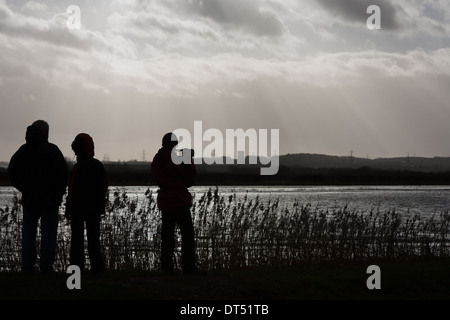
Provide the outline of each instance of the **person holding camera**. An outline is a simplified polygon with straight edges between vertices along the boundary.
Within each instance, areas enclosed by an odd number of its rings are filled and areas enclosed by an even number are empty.
[[[152,173],[159,188],[157,198],[157,203],[162,215],[161,238],[161,268],[163,272],[174,273],[174,264],[173,260],[175,243],[174,239],[175,227],[178,225],[180,229],[182,240],[182,270],[185,275],[204,275],[204,272],[199,271],[196,266],[194,230],[191,214],[192,200],[192,196],[188,188],[194,185],[194,178],[197,172],[192,158],[193,154],[191,151],[191,159],[190,163],[175,164],[172,158],[175,148],[178,144],[178,140],[175,134],[171,133],[166,133],[162,140],[162,146],[154,157],[151,166]]]

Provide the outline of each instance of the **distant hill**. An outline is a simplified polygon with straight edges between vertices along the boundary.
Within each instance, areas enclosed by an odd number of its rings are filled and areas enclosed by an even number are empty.
[[[302,153],[300,154],[288,154],[279,156],[280,166],[299,168],[327,169],[336,168],[356,168],[367,167],[375,169],[394,170],[402,170],[426,172],[441,172],[450,171],[450,157],[407,157],[379,158],[373,159],[345,156],[337,156],[321,154],[316,154]],[[124,166],[131,168],[135,168],[144,167],[151,163],[135,160],[130,161],[104,162],[106,164],[117,167]],[[213,165],[214,171],[224,171],[225,164],[227,160],[236,163],[235,159],[223,158],[224,165],[219,166]],[[0,162],[0,168],[7,168],[9,162]],[[249,164],[249,157],[246,157],[245,163]],[[218,159],[209,159],[212,161]]]
[[[316,185],[385,184],[389,185],[414,184],[450,184],[450,158],[423,158],[409,157],[371,159],[351,157],[344,157],[316,154],[288,154],[279,157],[279,172],[273,176],[260,176],[261,167],[269,165],[251,164],[247,156],[244,164],[226,164],[226,158],[222,159],[224,164],[204,164],[197,165],[198,175],[196,181],[200,185]],[[131,161],[117,163],[111,162],[104,165],[113,184],[133,184],[154,185],[155,182],[151,173],[150,162]]]
[[[373,159],[345,156],[336,156],[320,154],[313,154],[304,153],[300,154],[288,154],[279,156],[279,165],[290,168],[328,169],[351,169],[366,168],[388,170],[401,170],[423,172],[443,172],[450,171],[450,157],[435,157],[431,158],[421,157],[409,157],[379,158]],[[223,165],[219,166],[212,165],[210,171],[224,171],[227,166]],[[245,163],[248,165],[250,157],[246,157]],[[257,158],[252,159],[259,163]],[[224,157],[223,164],[226,161]]]
[[[450,157],[435,157],[431,158],[417,157],[404,157],[371,159],[346,156],[335,156],[319,154],[287,154],[279,157],[279,172],[273,176],[260,176],[261,167],[270,165],[250,164],[248,156],[243,164],[227,164],[224,158],[224,164],[213,164],[209,165],[204,163],[197,166],[198,175],[196,180],[199,185],[334,185],[386,184],[390,185],[431,184],[450,184]],[[104,165],[111,185],[156,185],[151,171],[150,162],[134,161],[118,162],[105,161]],[[0,167],[0,184],[9,185],[6,169],[7,163]],[[74,164],[69,163],[69,168]]]
[[[291,167],[295,167],[312,168],[316,169],[321,168],[356,168],[367,167],[375,169],[392,170],[403,170],[425,172],[441,172],[450,171],[450,157],[435,157],[431,158],[421,157],[409,157],[381,158],[371,159],[346,156],[334,156],[318,154],[288,154],[280,156],[280,165]]]

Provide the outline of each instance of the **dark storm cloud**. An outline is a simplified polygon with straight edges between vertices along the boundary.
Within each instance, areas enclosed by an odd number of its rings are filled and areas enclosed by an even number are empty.
[[[283,34],[284,30],[283,23],[278,18],[275,13],[262,7],[262,3],[258,1],[226,0],[228,1],[216,0],[210,0],[206,1],[198,0],[193,0],[184,3],[184,7],[189,12],[209,18],[220,24],[232,27],[241,28],[259,36],[279,36]]]
[[[331,13],[349,22],[360,22],[365,24],[369,16],[367,13],[367,8],[371,5],[376,5],[380,7],[381,13],[381,17],[382,29],[392,30],[396,30],[400,28],[398,21],[397,13],[398,9],[388,0],[317,0],[318,3],[325,9]]]

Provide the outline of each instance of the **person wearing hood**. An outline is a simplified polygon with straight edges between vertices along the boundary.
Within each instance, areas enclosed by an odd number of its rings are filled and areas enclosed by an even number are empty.
[[[104,216],[107,197],[108,183],[105,169],[101,161],[95,158],[94,145],[92,137],[85,133],[80,133],[75,138],[71,145],[72,149],[77,157],[77,161],[70,173],[68,187],[65,216],[70,221],[71,233],[70,264],[78,266],[82,272],[85,268],[84,239],[85,224],[88,244],[88,252],[91,272],[98,274],[105,273],[105,264],[102,252],[100,240],[100,225],[102,216]]]
[[[68,167],[65,158],[58,147],[48,141],[49,131],[49,124],[43,120],[37,120],[27,127],[25,138],[26,142],[12,156],[8,166],[8,172],[12,185],[22,193],[23,218],[22,227],[22,271],[26,273],[33,273],[37,259],[36,242],[38,223],[40,219],[41,239],[39,269],[42,274],[54,273],[54,264],[56,251],[59,210],[63,197],[66,192]]]
[[[172,154],[178,144],[178,140],[175,134],[168,133],[163,136],[162,142],[162,146],[154,157],[151,165],[151,169],[157,184],[159,188],[157,196],[157,204],[162,214],[161,237],[161,269],[165,272],[172,273],[174,269],[173,254],[174,256],[174,238],[175,226],[179,226],[182,238],[182,270],[184,274],[193,275],[204,275],[204,272],[196,269],[194,230],[191,214],[192,196],[188,189],[194,184],[194,178],[196,175],[196,168],[191,157],[190,163],[175,164],[172,160]],[[193,158],[193,150],[183,150],[190,153]]]

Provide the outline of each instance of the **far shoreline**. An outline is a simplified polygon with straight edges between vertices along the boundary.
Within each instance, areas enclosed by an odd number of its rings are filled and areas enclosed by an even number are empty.
[[[231,166],[217,167],[199,166],[196,178],[196,185],[201,186],[262,186],[351,186],[355,185],[368,186],[382,185],[389,186],[396,186],[409,185],[413,186],[436,185],[450,185],[450,171],[432,171],[428,172],[404,170],[380,169],[367,167],[355,168],[319,168],[281,167],[276,175],[259,175],[259,168],[250,166]],[[110,186],[157,186],[149,166],[107,166],[106,169]],[[0,171],[0,186],[11,186],[7,171],[4,169]]]

